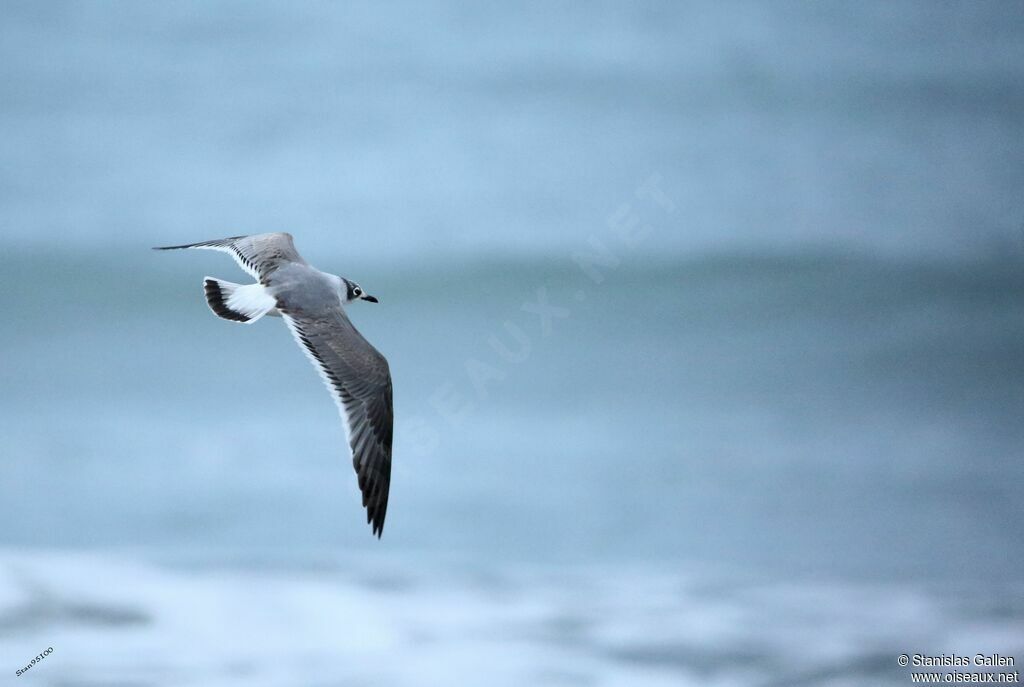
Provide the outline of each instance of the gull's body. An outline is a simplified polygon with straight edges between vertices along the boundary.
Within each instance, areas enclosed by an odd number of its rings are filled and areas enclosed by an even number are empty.
[[[387,361],[353,326],[345,311],[344,304],[356,300],[376,301],[352,281],[320,271],[307,263],[295,249],[291,235],[283,232],[230,238],[187,245],[162,247],[157,250],[185,249],[189,248],[215,250],[231,254],[242,268],[259,282],[243,286],[208,277],[203,282],[209,307],[221,318],[250,324],[265,316],[280,316],[320,374],[337,405],[345,427],[368,521],[377,537],[381,535],[387,509],[391,467],[393,417],[391,379]]]

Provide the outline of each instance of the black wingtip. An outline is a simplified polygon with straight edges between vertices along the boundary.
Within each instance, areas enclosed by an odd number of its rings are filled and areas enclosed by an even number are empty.
[[[384,522],[384,514],[377,510],[372,515],[372,532],[379,540],[381,537],[383,532]]]
[[[367,508],[367,523],[372,525],[372,534],[376,536],[379,540],[381,537],[383,532],[384,520],[384,515],[380,513],[379,509],[370,507],[371,508]]]

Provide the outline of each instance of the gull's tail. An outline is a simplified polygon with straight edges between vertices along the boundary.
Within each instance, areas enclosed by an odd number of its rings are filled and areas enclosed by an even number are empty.
[[[207,276],[204,280],[204,288],[208,305],[215,314],[222,318],[236,322],[251,323],[268,314],[276,315],[276,301],[261,284],[241,285]]]

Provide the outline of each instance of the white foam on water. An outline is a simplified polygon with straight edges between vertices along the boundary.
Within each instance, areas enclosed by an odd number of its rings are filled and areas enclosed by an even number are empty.
[[[898,654],[922,651],[1024,655],[1024,619],[1012,613],[970,614],[939,595],[899,586],[755,584],[625,566],[596,568],[495,570],[484,574],[428,566],[385,563],[379,571],[367,564],[305,570],[193,569],[160,566],[122,555],[0,552],[0,668],[13,673],[50,645],[55,651],[19,678],[24,685],[142,684],[147,685],[426,685],[611,685],[904,684],[910,677],[894,663]]]

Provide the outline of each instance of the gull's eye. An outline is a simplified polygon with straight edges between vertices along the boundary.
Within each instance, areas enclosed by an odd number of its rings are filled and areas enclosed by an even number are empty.
[[[357,297],[361,295],[362,292],[360,287],[355,287],[353,290],[353,295]]]

